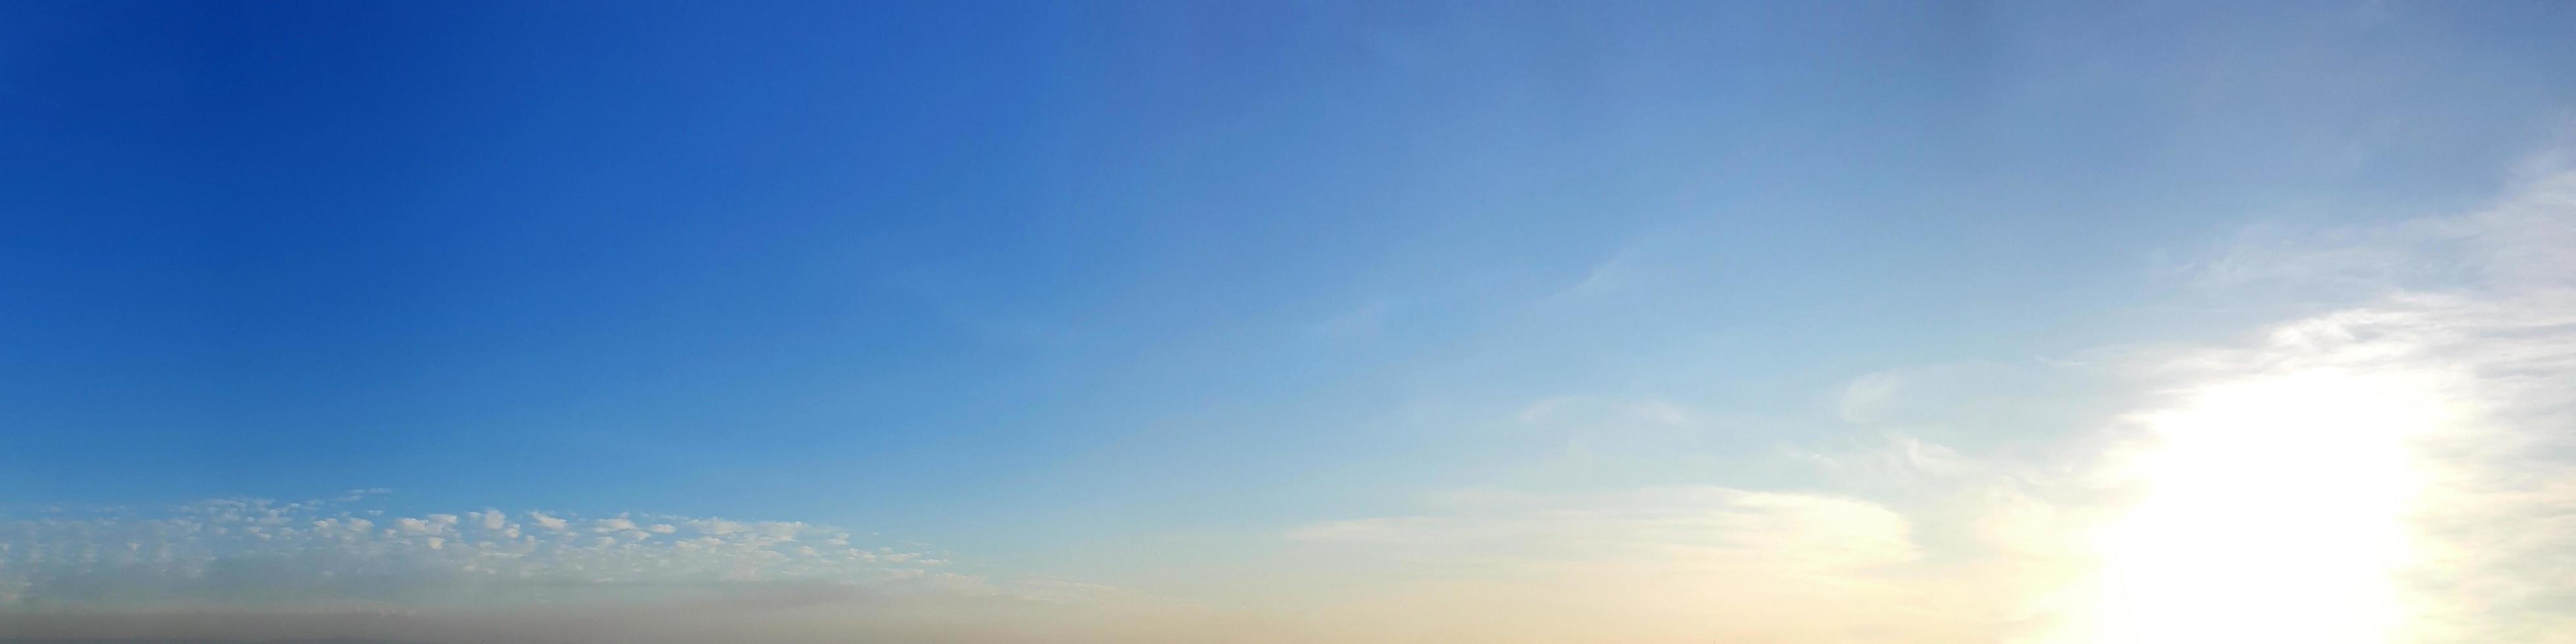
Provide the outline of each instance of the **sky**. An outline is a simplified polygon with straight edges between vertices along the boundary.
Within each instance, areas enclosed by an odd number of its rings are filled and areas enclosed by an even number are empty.
[[[2381,2],[1542,3],[325,3],[13,2],[0,9],[0,638],[353,638],[408,642],[2017,642],[2576,642],[2576,192],[2576,4]]]

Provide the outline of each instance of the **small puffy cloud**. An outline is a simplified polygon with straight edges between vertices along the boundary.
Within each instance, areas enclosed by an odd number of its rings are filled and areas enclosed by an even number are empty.
[[[527,514],[536,525],[549,531],[559,532],[567,531],[569,524],[566,520],[552,516],[542,512],[531,511]]]
[[[444,534],[456,523],[454,515],[435,515],[431,518],[417,518],[401,517],[394,520],[395,530],[402,534],[410,536],[422,536]]]
[[[484,533],[504,539],[517,539],[521,537],[518,525],[507,520],[508,514],[495,508],[486,510],[466,512],[466,517],[470,518]]]

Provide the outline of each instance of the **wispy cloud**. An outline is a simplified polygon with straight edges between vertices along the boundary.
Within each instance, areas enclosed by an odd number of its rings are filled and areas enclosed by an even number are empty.
[[[1302,527],[1288,534],[1291,539],[1371,545],[1387,549],[1425,548],[1418,552],[1393,552],[1408,557],[1451,558],[1488,564],[1505,561],[1539,567],[1625,565],[1668,567],[1706,566],[1837,571],[1857,570],[1909,561],[1915,556],[1904,518],[1868,502],[1827,496],[1757,492],[1705,486],[1638,488],[1603,494],[1545,495],[1469,492],[1450,495],[1443,513],[1336,521]]]
[[[1327,521],[1294,529],[1288,539],[1357,563],[1346,575],[1354,616],[1404,611],[1405,620],[1452,639],[1527,641],[1590,637],[1638,641],[1776,640],[2075,643],[2195,641],[2551,642],[2576,628],[2576,440],[2564,428],[2576,400],[2576,206],[2576,166],[2535,169],[2483,210],[2312,233],[2281,230],[2246,233],[2200,263],[2192,297],[2253,302],[2288,313],[2222,344],[2101,346],[2076,360],[1899,367],[1866,376],[1833,393],[1833,413],[1867,438],[1813,438],[1799,454],[1825,477],[1812,491],[1664,485],[1557,494],[1466,492],[1444,496],[1419,513]],[[1524,424],[1633,429],[1690,425],[1706,413],[1655,401],[1566,396],[1521,409]],[[1583,624],[1588,633],[1550,630],[1557,623]]]
[[[1362,622],[1411,628],[1462,641],[1534,642],[1583,640],[1670,641],[1783,638],[1792,641],[1862,641],[1896,636],[1905,628],[1920,642],[1955,636],[1958,619],[1890,618],[1944,612],[1945,600],[1918,591],[1903,572],[1923,563],[1906,518],[1872,502],[1830,495],[1751,491],[1710,486],[1659,486],[1576,494],[1526,494],[1478,489],[1444,494],[1427,513],[1325,522],[1297,528],[1287,537],[1353,562],[1340,590],[1353,600],[1333,609]]]
[[[2072,435],[2054,453],[1986,453],[1944,463],[1946,481],[1956,486],[1946,520],[2013,527],[2000,532],[2088,562],[2081,581],[2030,587],[2055,623],[2050,641],[2556,641],[2576,625],[2576,555],[2576,446],[2563,427],[2576,402],[2576,252],[2576,168],[2558,166],[2523,177],[2494,206],[2466,215],[2429,217],[2310,235],[2269,233],[2217,253],[2200,285],[2215,297],[2296,298],[2317,312],[2270,324],[2242,345],[2120,351],[2105,369],[2141,390],[2140,404]]]
[[[1384,332],[1393,313],[1393,305],[1385,300],[1374,300],[1339,313],[1314,324],[1312,331],[1316,336],[1333,339],[1349,339],[1370,337]]]

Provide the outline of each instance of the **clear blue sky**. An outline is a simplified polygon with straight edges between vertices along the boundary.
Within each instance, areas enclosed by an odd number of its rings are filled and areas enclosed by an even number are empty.
[[[2576,95],[2576,8],[2554,3],[1823,3],[165,3],[69,2],[0,5],[0,496],[8,505],[164,505],[232,496],[296,499],[383,486],[396,513],[503,508],[824,522],[930,544],[998,569],[1108,578],[1166,552],[1203,552],[1209,567],[1301,525],[1417,511],[1426,491],[1495,486],[1550,493],[1680,484],[1799,490],[1827,484],[1769,456],[1878,435],[1836,411],[1853,379],[1904,365],[2052,360],[2104,345],[2223,337],[2266,315],[2250,306],[2177,303],[2195,259],[2246,226],[2336,227],[2475,208],[2564,128]],[[1584,444],[1584,429],[1550,428],[1548,403],[1663,400],[1695,419],[1680,442]],[[1965,449],[2057,429],[1922,430]]]

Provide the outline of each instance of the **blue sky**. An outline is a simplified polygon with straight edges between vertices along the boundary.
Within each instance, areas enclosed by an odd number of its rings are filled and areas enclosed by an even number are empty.
[[[864,534],[978,580],[1048,579],[1163,597],[1231,591],[1242,604],[1293,604],[1339,585],[1271,564],[1334,542],[1554,506],[1612,530],[1666,506],[1797,507],[1778,526],[1889,513],[1916,535],[1890,551],[1944,553],[1936,503],[1816,463],[1886,450],[2062,464],[2155,401],[2190,349],[2248,351],[2280,326],[2339,310],[2414,310],[2406,292],[2528,303],[2538,288],[2485,273],[2547,246],[2422,250],[2424,221],[2542,204],[2576,103],[2576,8],[2544,3],[1862,3],[1403,3],[207,4],[81,2],[0,7],[0,308],[0,519],[96,509],[121,526],[205,513],[205,499],[353,499],[432,535],[506,507],[513,539],[556,518],[670,517],[673,533],[634,529],[634,544],[751,533],[693,521],[796,521],[797,544]],[[1659,638],[1688,618],[1591,614]],[[249,546],[199,543],[210,561]]]

